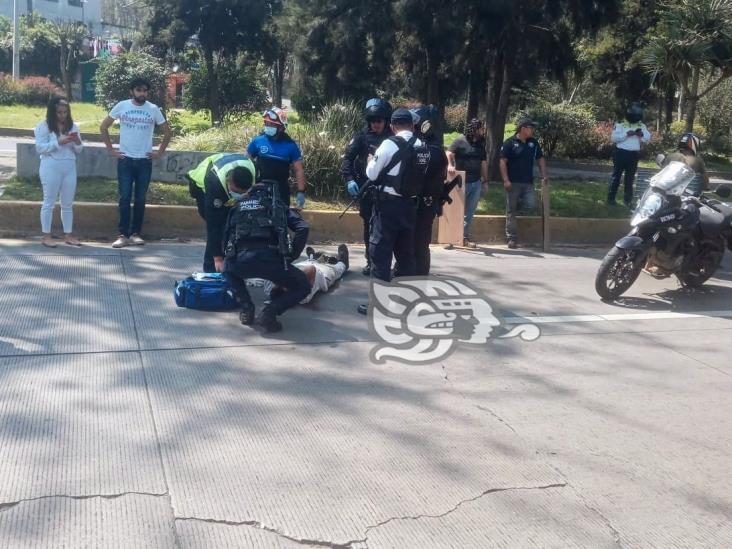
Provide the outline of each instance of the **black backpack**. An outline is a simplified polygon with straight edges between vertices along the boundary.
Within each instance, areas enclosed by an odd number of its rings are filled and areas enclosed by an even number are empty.
[[[427,171],[429,164],[431,152],[425,144],[415,145],[417,139],[415,135],[407,141],[403,138],[398,136],[392,136],[387,138],[398,146],[398,150],[382,172],[383,176],[382,181],[384,185],[393,187],[396,192],[405,197],[422,196],[425,188]],[[389,172],[401,161],[399,174],[395,176],[389,176]]]
[[[231,234],[235,245],[245,245],[251,242],[268,242],[275,243],[277,233],[284,230],[286,235],[286,210],[276,198],[276,186],[258,184],[236,202],[231,208],[230,217]]]

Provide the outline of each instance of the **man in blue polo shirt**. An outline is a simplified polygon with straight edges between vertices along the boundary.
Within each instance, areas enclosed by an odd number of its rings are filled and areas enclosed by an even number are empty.
[[[257,168],[259,181],[273,180],[278,182],[280,198],[286,205],[290,206],[290,191],[289,184],[290,164],[294,168],[297,186],[296,204],[300,208],[304,208],[306,183],[301,151],[296,142],[286,133],[287,119],[285,112],[278,108],[273,108],[264,112],[264,129],[263,133],[254,138],[247,148],[248,156],[253,159]]]
[[[505,141],[500,152],[500,170],[506,195],[506,235],[508,247],[512,249],[517,248],[517,221],[516,216],[518,211],[528,211],[535,208],[535,197],[533,183],[533,175],[534,163],[538,161],[539,168],[542,181],[547,180],[546,167],[546,162],[541,148],[534,135],[537,124],[529,118],[522,118],[517,125],[517,134]]]

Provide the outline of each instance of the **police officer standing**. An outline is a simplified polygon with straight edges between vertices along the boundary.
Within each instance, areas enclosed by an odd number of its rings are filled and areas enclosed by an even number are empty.
[[[429,158],[427,164],[424,189],[418,203],[415,228],[415,254],[416,266],[415,275],[422,276],[429,276],[431,256],[429,246],[432,239],[432,231],[434,218],[440,213],[441,203],[447,175],[448,160],[444,149],[438,141],[434,131],[439,113],[434,104],[420,107],[412,111],[415,125],[415,133],[419,139],[423,141],[429,153]]]
[[[207,157],[185,176],[189,182],[189,193],[196,201],[199,214],[206,223],[207,237],[203,267],[204,272],[222,272],[224,264],[223,243],[224,227],[230,206],[237,195],[229,191],[229,186],[243,187],[248,181],[250,186],[255,178],[255,166],[246,155],[221,153]]]
[[[226,258],[224,272],[241,306],[240,323],[250,326],[255,320],[255,308],[246,286],[246,278],[260,278],[271,281],[284,290],[271,298],[256,318],[256,323],[269,332],[281,331],[282,326],[277,317],[310,294],[310,285],[305,274],[299,269],[289,265],[290,258],[287,247],[287,234],[286,204],[279,200],[274,185],[261,183],[252,186],[253,178],[240,185],[232,180],[228,185],[233,195],[240,195],[228,214],[224,237],[226,244]]]
[[[633,185],[640,155],[641,145],[648,142],[652,136],[642,121],[643,115],[643,107],[638,103],[633,103],[627,108],[626,119],[615,124],[611,137],[612,141],[615,145],[613,161],[613,170],[607,199],[608,205],[615,205],[616,196],[620,183],[621,178],[625,173],[624,184],[624,204],[630,208],[633,197]]]
[[[373,98],[367,101],[364,111],[364,116],[368,126],[353,137],[346,149],[342,163],[341,173],[345,181],[347,190],[350,196],[356,197],[363,186],[367,184],[366,169],[369,155],[372,155],[385,139],[393,135],[387,123],[391,112],[391,108],[388,102],[378,98]],[[359,208],[359,213],[362,218],[366,260],[368,265],[361,271],[365,275],[369,275],[371,271],[371,260],[369,254],[369,242],[370,222],[373,210],[374,197],[372,191],[368,190],[360,197]]]

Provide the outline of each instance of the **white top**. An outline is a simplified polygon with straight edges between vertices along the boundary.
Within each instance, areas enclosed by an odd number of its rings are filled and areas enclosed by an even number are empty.
[[[38,124],[34,130],[36,151],[40,155],[41,159],[52,158],[58,160],[76,160],[76,156],[80,153],[83,148],[83,144],[77,144],[73,142],[64,145],[60,145],[58,140],[59,136],[49,130],[47,123],[45,120]],[[79,132],[79,127],[75,122],[68,133]]]
[[[153,148],[153,134],[155,126],[165,123],[165,119],[159,107],[147,101],[141,106],[135,105],[131,99],[117,103],[110,112],[109,117],[120,120],[120,138],[119,151],[127,157],[134,158],[146,158]]]
[[[637,152],[641,150],[641,143],[646,143],[650,140],[651,135],[646,126],[641,122],[632,124],[626,121],[615,124],[611,137],[612,142],[615,143],[618,149]],[[638,130],[642,130],[642,138],[636,135],[628,136],[626,132]]]
[[[333,265],[325,263],[321,263],[313,259],[310,259],[292,264],[296,267],[301,269],[308,264],[315,266],[315,276],[313,285],[310,292],[299,304],[308,304],[318,292],[327,292],[336,281],[341,278],[346,270],[346,266],[343,262],[339,262]],[[268,280],[254,278],[252,279],[247,279],[247,285],[255,287],[262,287],[265,293],[269,294],[273,288],[273,283]]]
[[[399,149],[396,143],[386,138],[376,150],[373,157],[368,163],[366,170],[366,174],[369,180],[374,181],[378,178],[382,171],[389,163],[394,155]],[[413,137],[413,131],[404,130],[395,134],[407,141]],[[394,176],[398,175],[401,167],[401,162],[399,162],[386,174]],[[383,192],[397,196],[401,196],[391,186],[383,186]],[[415,142],[415,146],[421,146],[422,142],[418,138]]]

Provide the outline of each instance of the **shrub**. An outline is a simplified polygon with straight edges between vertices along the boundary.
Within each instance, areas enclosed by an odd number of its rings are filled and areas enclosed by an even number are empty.
[[[595,130],[597,123],[591,107],[587,105],[577,105],[564,102],[557,104],[553,104],[546,102],[539,102],[523,112],[518,114],[517,119],[527,115],[538,122],[537,137],[547,158],[556,154],[567,158],[583,158],[595,154],[597,137]]]
[[[466,125],[467,109],[466,105],[462,104],[455,105],[447,106],[444,113],[445,125],[445,132],[448,133],[456,132],[464,135]]]
[[[130,98],[129,86],[132,80],[137,77],[147,78],[153,85],[148,97],[151,102],[165,110],[166,98],[165,72],[162,64],[153,56],[139,52],[137,53],[126,53],[114,56],[100,62],[96,75],[96,92],[97,104],[107,109],[111,109],[117,102]]]
[[[354,133],[362,129],[365,123],[363,117],[363,113],[358,104],[352,101],[346,102],[338,102],[326,105],[318,116],[316,123],[320,131],[324,131],[335,137],[350,140]]]
[[[0,104],[8,105],[13,104],[19,104],[35,106],[45,106],[53,95],[63,95],[63,91],[55,84],[45,77],[27,77],[15,82],[10,75],[6,75],[0,74]]]

